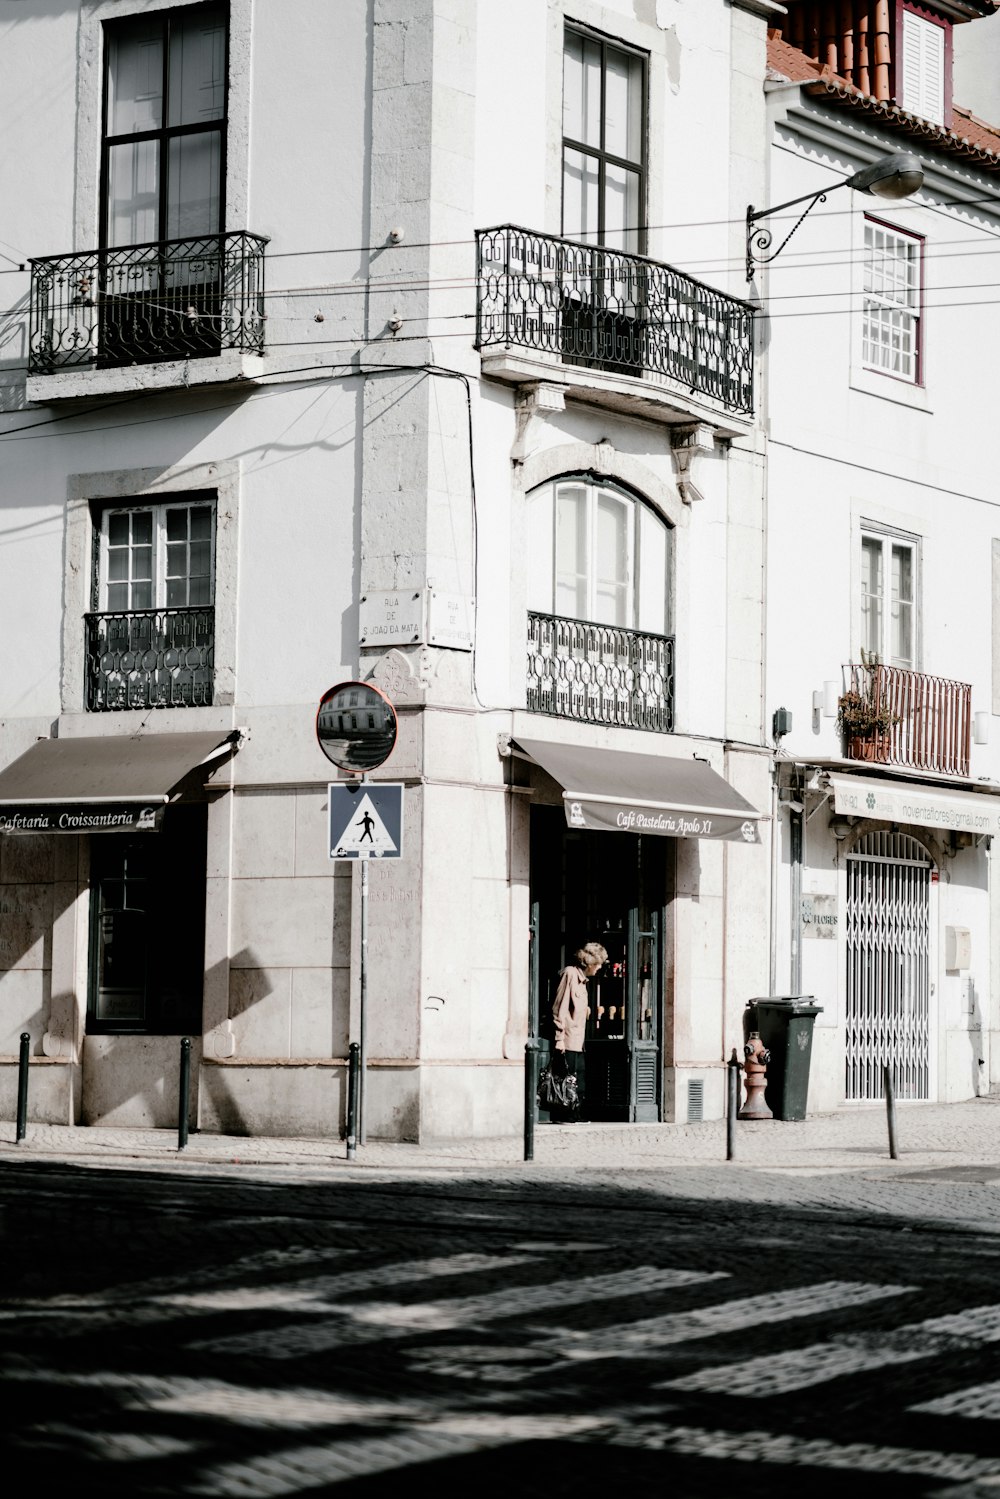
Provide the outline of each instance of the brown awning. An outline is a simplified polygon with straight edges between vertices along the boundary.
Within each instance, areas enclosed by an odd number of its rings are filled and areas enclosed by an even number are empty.
[[[218,761],[235,750],[240,731],[211,731],[156,733],[40,740],[0,773],[0,832],[95,832],[149,830],[156,827],[158,815],[181,781],[198,767]]]
[[[676,837],[693,837],[757,842],[760,813],[703,760],[613,751],[606,749],[518,738],[516,745],[562,786],[567,823],[574,827]]]

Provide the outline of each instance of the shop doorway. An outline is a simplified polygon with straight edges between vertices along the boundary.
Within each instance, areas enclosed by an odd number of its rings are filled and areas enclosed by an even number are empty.
[[[200,1034],[202,1026],[206,886],[207,808],[203,805],[168,807],[160,831],[130,836],[114,833],[91,837],[90,955],[87,1034]]]
[[[889,1065],[897,1098],[924,1101],[933,1098],[931,948],[931,894],[934,863],[917,839],[899,832],[877,831],[865,835],[847,856],[847,944],[845,1094],[847,1101],[870,1102],[884,1098],[884,1066]]]
[[[664,1007],[664,927],[673,881],[673,840],[568,828],[562,807],[532,808],[530,885],[532,922],[530,1015],[531,1033],[540,1038],[543,1060],[552,1045],[551,1009],[560,971],[587,941],[599,941],[610,954],[605,968],[590,981],[590,1012],[585,1049],[586,1073],[586,1118],[595,1121],[657,1122],[661,1117]]]

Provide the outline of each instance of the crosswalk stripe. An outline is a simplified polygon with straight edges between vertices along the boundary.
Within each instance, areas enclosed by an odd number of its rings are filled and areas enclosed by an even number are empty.
[[[913,1291],[913,1287],[839,1281],[835,1280],[773,1293],[735,1299],[687,1311],[638,1319],[594,1332],[576,1333],[569,1329],[558,1329],[567,1356],[580,1359],[645,1355],[649,1350],[736,1330],[754,1324],[769,1324],[849,1308]]]
[[[534,1254],[497,1255],[470,1252],[315,1276],[272,1287],[257,1287],[242,1291],[231,1286],[187,1292],[171,1291],[157,1295],[138,1296],[130,1308],[130,1325],[148,1325],[180,1317],[235,1310],[290,1310],[312,1314],[329,1311],[324,1301],[370,1290],[384,1290],[436,1279],[536,1262]],[[106,1324],[120,1325],[121,1313],[117,1298],[95,1303],[84,1298],[56,1299],[52,1301],[26,1302],[0,1315],[9,1318],[42,1316],[57,1323],[61,1336],[86,1336]]]
[[[286,1359],[343,1346],[407,1336],[421,1332],[441,1332],[497,1319],[554,1310],[596,1299],[623,1298],[728,1278],[724,1272],[705,1272],[670,1268],[636,1267],[624,1276],[619,1272],[521,1287],[507,1285],[493,1292],[425,1303],[373,1303],[339,1306],[327,1304],[315,1310],[325,1314],[323,1322],[284,1328],[279,1338],[273,1329],[216,1340],[207,1340],[189,1345],[201,1351],[250,1353],[276,1359]]]
[[[912,1412],[972,1419],[1000,1420],[1000,1380],[965,1388],[909,1407]]]
[[[822,1343],[783,1352],[776,1352],[720,1368],[707,1369],[660,1384],[656,1388],[727,1394],[756,1398],[784,1394],[842,1377],[968,1349],[969,1344],[1000,1342],[1000,1305],[986,1305],[872,1333],[848,1333]]]

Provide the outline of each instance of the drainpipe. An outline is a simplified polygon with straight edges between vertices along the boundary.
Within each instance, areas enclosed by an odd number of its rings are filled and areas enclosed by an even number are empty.
[[[797,995],[801,994],[802,976],[802,952],[801,913],[804,812],[801,807],[789,806],[790,857],[790,994]]]

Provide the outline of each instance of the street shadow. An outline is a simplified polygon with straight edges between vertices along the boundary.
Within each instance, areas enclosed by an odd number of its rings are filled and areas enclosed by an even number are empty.
[[[961,1275],[954,1273],[955,1231],[933,1221],[789,1208],[734,1198],[720,1203],[519,1175],[385,1178],[308,1173],[286,1182],[20,1161],[0,1161],[6,1267],[0,1335],[9,1450],[43,1490],[64,1483],[85,1494],[387,1494],[410,1482],[441,1492],[497,1496],[605,1495],[649,1488],[671,1496],[821,1494],[934,1495],[996,1472],[989,1423],[927,1412],[928,1404],[990,1380],[994,1359],[988,1338],[934,1339],[913,1350],[926,1317],[964,1313],[996,1298],[997,1239],[989,1233],[961,1235]],[[775,1374],[813,1347],[873,1351],[848,1377],[784,1379],[772,1394],[746,1386],[748,1360]],[[814,1304],[808,1296],[832,1283],[843,1292]],[[893,1345],[907,1357],[878,1361],[879,1348]],[[726,1383],[742,1370],[738,1395]]]

